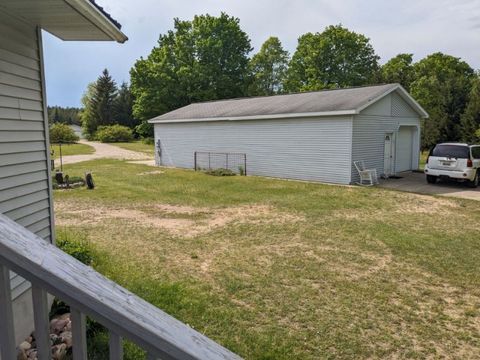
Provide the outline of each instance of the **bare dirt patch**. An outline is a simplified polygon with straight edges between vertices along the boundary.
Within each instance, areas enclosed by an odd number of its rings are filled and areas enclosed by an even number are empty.
[[[155,175],[162,174],[165,172],[161,170],[155,170],[154,171],[150,171],[142,172],[137,174],[138,176]]]
[[[141,209],[129,208],[110,208],[99,206],[89,208],[66,206],[59,204],[57,208],[57,224],[62,226],[96,225],[112,219],[129,221],[141,226],[160,228],[175,236],[192,237],[207,233],[221,227],[231,224],[267,224],[295,222],[304,221],[303,216],[279,211],[270,206],[258,205],[249,205],[216,209],[160,204],[145,207]],[[184,215],[191,215],[190,219]]]

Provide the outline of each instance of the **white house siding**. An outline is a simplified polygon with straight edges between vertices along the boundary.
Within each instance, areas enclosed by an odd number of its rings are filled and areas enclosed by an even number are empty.
[[[0,12],[0,212],[6,215],[48,241],[52,241],[51,205],[49,198],[49,180],[48,159],[44,110],[44,88],[42,84],[42,73],[41,52],[37,29]],[[13,297],[17,298],[29,289],[29,284],[21,278],[12,273],[12,281]]]
[[[350,178],[352,121],[350,117],[330,117],[263,120],[178,123],[155,123],[155,138],[160,141],[162,149],[162,165],[186,168],[194,168],[194,151],[227,152],[247,153],[247,170],[249,175],[256,175],[346,184],[350,183]]]
[[[367,108],[358,115],[354,116],[353,123],[352,148],[352,161],[364,160],[368,168],[376,168],[379,176],[384,173],[384,137],[386,133],[390,132],[394,134],[394,146],[398,151],[398,133],[401,126],[407,126],[411,127],[412,135],[412,164],[418,164],[420,131],[420,119],[418,114],[397,94],[393,93]],[[352,182],[354,183],[359,181],[358,173],[352,164]],[[394,160],[394,172],[399,171],[398,166],[398,156]]]

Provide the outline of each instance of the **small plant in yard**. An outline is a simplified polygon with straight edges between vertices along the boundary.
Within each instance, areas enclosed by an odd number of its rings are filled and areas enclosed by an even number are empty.
[[[207,170],[205,173],[209,175],[216,176],[235,176],[236,174],[232,171],[229,169],[221,168],[217,168],[219,169],[215,169]]]
[[[62,250],[66,253],[75,258],[81,262],[87,265],[91,265],[93,261],[93,248],[89,241],[86,238],[86,237],[80,234],[67,231],[57,231],[57,236],[56,245]]]
[[[133,140],[133,133],[131,129],[125,126],[120,125],[116,124],[117,125],[105,126],[100,126],[97,131],[95,136],[97,140],[104,143],[121,142],[129,142]]]
[[[150,137],[145,137],[147,138],[142,138],[142,140],[141,140],[143,144],[148,145],[154,145],[154,138]]]

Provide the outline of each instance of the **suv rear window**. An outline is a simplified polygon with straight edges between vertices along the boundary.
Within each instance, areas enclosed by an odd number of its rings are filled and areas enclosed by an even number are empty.
[[[469,156],[470,151],[469,147],[465,146],[453,145],[437,145],[432,151],[431,156],[440,157],[462,158],[467,159],[471,156]]]

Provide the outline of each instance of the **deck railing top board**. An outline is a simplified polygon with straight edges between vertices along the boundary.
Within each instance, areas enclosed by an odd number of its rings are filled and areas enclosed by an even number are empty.
[[[90,267],[83,264],[6,217],[0,214],[0,262],[27,279],[35,285],[62,299],[77,309],[101,322],[105,326],[119,335],[133,341],[152,354],[163,359],[239,359],[241,358],[218,344],[103,276]]]

